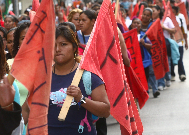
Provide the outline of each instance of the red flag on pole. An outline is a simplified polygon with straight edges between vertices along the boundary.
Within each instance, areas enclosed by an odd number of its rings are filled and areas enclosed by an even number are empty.
[[[28,103],[30,110],[27,129],[27,134],[38,135],[48,135],[48,126],[47,128],[48,123],[47,118],[49,102],[49,98],[51,86],[52,64],[55,40],[55,21],[53,0],[42,0],[42,2],[31,25],[21,46],[14,60],[11,71],[11,74],[28,89],[29,93]]]
[[[176,20],[176,18],[172,10],[172,8],[170,4],[170,1],[168,1],[166,10],[165,11],[164,16],[162,20],[162,22],[164,22],[167,16],[168,17],[172,20],[172,21],[175,27],[176,31],[173,35],[174,37],[174,39],[177,43],[182,41],[183,39],[183,35],[178,23]]]
[[[33,0],[32,3],[32,11],[38,12],[37,11],[40,5],[39,0]]]
[[[122,133],[126,133],[126,132],[130,135],[135,134],[142,135],[143,127],[141,121],[133,96],[127,83],[127,80],[125,74],[124,67],[121,54],[121,50],[120,48],[116,22],[115,17],[113,13],[111,4],[110,0],[104,0],[100,9],[100,11],[89,40],[84,52],[80,65],[80,68],[89,71],[98,75],[105,83],[106,88],[108,97],[110,102],[110,112],[113,117],[120,123]]]
[[[129,87],[130,85],[130,88],[135,99],[137,99],[139,104],[140,109],[142,109],[142,108],[145,104],[149,97],[149,96],[146,90],[143,85],[139,79],[137,75],[131,66],[130,67],[126,67],[125,65],[126,78],[127,76]]]
[[[133,68],[139,79],[143,85],[146,91],[147,89],[148,91],[148,86],[145,74],[144,68],[143,66],[141,54],[140,47],[138,40],[137,33],[137,29],[134,29],[128,32],[123,34],[127,48],[129,51],[131,55],[132,60],[130,64],[132,68]]]
[[[137,29],[134,29],[128,32],[123,34],[127,48],[129,51],[131,55],[132,60],[130,64],[132,66],[130,67],[125,67],[126,69],[126,76],[128,80],[128,82],[132,92],[135,99],[138,99],[139,104],[140,108],[142,108],[149,97],[147,92],[146,91],[148,90],[148,86],[146,78],[142,61],[141,53],[139,44],[137,36]]]
[[[139,10],[139,6],[138,3],[137,3],[134,8],[134,11],[132,13],[132,7],[130,8],[130,12],[131,14],[130,19],[131,19],[135,16],[136,16]]]
[[[152,43],[152,47],[151,49],[153,66],[155,76],[157,80],[162,78],[166,75],[164,74],[169,71],[169,67],[168,63],[167,52],[165,41],[162,28],[160,24],[160,19],[158,18],[147,31],[146,34]]]
[[[141,21],[142,18],[143,11],[144,9],[144,5],[141,5],[140,11],[138,17]]]
[[[184,2],[181,2],[177,4],[176,2],[176,6],[180,7],[179,8],[179,12],[183,14],[185,18],[187,26],[188,25],[189,25],[188,15],[187,12],[186,7]]]

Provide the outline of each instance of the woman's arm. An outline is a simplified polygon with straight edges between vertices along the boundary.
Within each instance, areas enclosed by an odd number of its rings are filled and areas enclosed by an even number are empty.
[[[92,93],[91,96],[92,100],[86,97],[85,98],[85,102],[87,102],[81,105],[81,106],[85,108],[85,109],[89,111],[93,114],[100,117],[104,117],[107,118],[110,114],[110,105],[106,92],[104,84],[101,85],[97,87],[93,90],[92,89]],[[80,88],[72,85],[67,88],[67,94],[74,97],[75,101],[78,102],[79,102],[82,97],[82,94]]]
[[[28,122],[29,114],[30,111],[27,103],[27,98],[22,106],[22,114],[24,121],[25,126]]]
[[[145,43],[144,39],[142,38],[141,37],[140,42],[147,50],[150,50],[152,48],[152,44],[148,43]]]
[[[174,34],[176,32],[175,28],[168,28],[166,27],[162,24],[161,23],[162,28],[167,31],[171,34]]]
[[[120,30],[118,28],[118,32],[120,44],[122,55],[124,65],[129,67],[130,65],[130,59],[128,57],[127,50],[123,35],[122,34]]]

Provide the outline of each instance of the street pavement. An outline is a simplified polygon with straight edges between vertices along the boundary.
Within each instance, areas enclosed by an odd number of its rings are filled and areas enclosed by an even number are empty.
[[[189,135],[189,50],[188,50],[184,52],[184,65],[186,73],[187,78],[184,83],[180,81],[178,75],[178,70],[177,65],[175,69],[176,77],[176,81],[171,83],[171,87],[168,87],[164,90],[159,93],[161,93],[159,97],[157,98],[153,98],[152,91],[150,90],[149,96],[150,96],[144,107],[140,110],[139,110],[144,129],[143,135]],[[115,119],[111,116],[107,118],[108,130],[108,135],[119,135],[121,134],[120,130],[119,125]]]

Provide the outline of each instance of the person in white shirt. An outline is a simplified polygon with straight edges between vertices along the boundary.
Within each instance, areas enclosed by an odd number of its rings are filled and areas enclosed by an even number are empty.
[[[185,18],[183,14],[179,13],[179,8],[175,6],[173,6],[172,9],[173,9],[173,13],[175,14],[177,22],[178,22],[179,26],[181,29],[183,33],[184,39],[184,40],[178,43],[179,47],[180,56],[180,60],[178,62],[178,67],[179,79],[182,81],[186,80],[186,76],[184,67],[183,62],[182,58],[183,60],[184,47],[182,46],[186,45],[185,46],[186,51],[188,49],[187,36],[187,27]],[[172,80],[174,80],[175,75],[174,71],[174,67],[172,64],[171,69]]]
[[[175,27],[173,23],[169,17],[166,17],[164,21],[165,22],[162,22],[163,14],[163,12],[161,8],[159,8],[161,7],[157,5],[152,7],[153,12],[152,16],[154,21],[159,18],[161,20],[161,24],[163,31],[163,32],[165,39],[167,38],[171,38],[170,34],[176,33],[175,32]],[[170,87],[171,83],[171,74],[170,69],[169,72],[168,72],[164,75],[166,76],[162,78],[158,80],[157,79],[158,85],[158,90],[162,91],[163,90],[165,86]],[[168,56],[169,66],[169,70],[170,68],[171,70],[171,60],[170,55],[166,55]],[[169,54],[168,51],[167,54]],[[165,81],[166,79],[166,83]]]

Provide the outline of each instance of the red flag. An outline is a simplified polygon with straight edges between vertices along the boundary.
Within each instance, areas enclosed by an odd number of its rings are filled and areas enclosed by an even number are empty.
[[[103,2],[92,32],[90,38],[86,47],[80,64],[80,68],[89,71],[98,75],[105,83],[106,88],[108,97],[110,102],[110,112],[113,117],[121,124],[121,128],[122,132],[126,132],[130,135],[133,133],[142,135],[143,128],[133,96],[127,83],[127,79],[126,78],[122,59],[121,52],[117,30],[117,27],[110,0],[104,0]]]
[[[144,5],[142,5],[140,9],[140,11],[138,17],[141,21],[142,18],[143,11],[144,9]]]
[[[15,16],[15,14],[11,11],[9,11],[9,14]]]
[[[165,11],[166,9],[166,5],[165,0],[162,1],[164,8]]]
[[[30,21],[31,22],[32,22],[36,14],[36,12],[31,10],[29,13]]]
[[[134,11],[132,13],[132,7],[130,8],[130,12],[132,15],[130,17],[131,20],[134,16],[136,16],[139,10],[139,6],[138,3],[137,3],[134,8]]]
[[[188,24],[189,26],[189,22],[187,12],[186,7],[184,3],[185,2],[181,2],[177,4],[176,2],[176,6],[180,7],[179,8],[179,12],[183,14],[185,18],[187,26]]]
[[[117,3],[119,5],[116,6],[117,10],[116,8],[117,12],[115,12],[116,16],[115,14],[116,18],[116,22],[122,25],[125,31],[128,31],[128,29],[125,23],[125,20],[122,16],[122,12],[121,14],[119,2],[118,0]]]
[[[21,46],[14,60],[11,71],[11,74],[28,89],[29,93],[28,104],[30,108],[30,112],[28,121],[27,132],[28,134],[37,135],[48,135],[48,129],[47,124],[48,126],[47,118],[49,102],[49,98],[51,86],[52,66],[53,54],[55,41],[55,21],[53,0],[42,0],[42,2],[31,25]]]
[[[128,80],[128,82],[132,92],[135,99],[138,99],[138,101],[140,109],[144,106],[149,97],[149,96],[146,90],[143,85],[139,79],[137,75],[133,69],[132,67],[126,67],[125,65],[126,76]]]
[[[129,51],[131,55],[132,60],[130,64],[132,68],[133,68],[139,79],[143,85],[146,91],[147,89],[148,91],[148,86],[145,74],[144,68],[143,66],[141,54],[140,47],[138,40],[137,33],[137,29],[134,29],[128,32],[123,34],[127,48]]]
[[[32,3],[32,11],[38,12],[37,11],[40,5],[39,0],[33,0]]]
[[[183,39],[183,35],[178,23],[176,20],[176,18],[172,10],[172,8],[170,4],[170,1],[168,1],[166,10],[165,11],[164,16],[162,20],[162,22],[164,22],[167,16],[168,17],[172,20],[172,21],[175,27],[176,31],[173,35],[174,35],[174,39],[177,43],[182,41]]]
[[[64,22],[68,22],[67,17],[66,18],[65,13],[63,9],[62,8],[63,18]]]
[[[167,52],[165,41],[162,28],[160,24],[160,19],[158,18],[147,31],[146,34],[152,43],[152,47],[151,49],[153,65],[154,73],[157,80],[162,78],[166,75],[164,74],[169,71],[169,67],[168,63]]]

